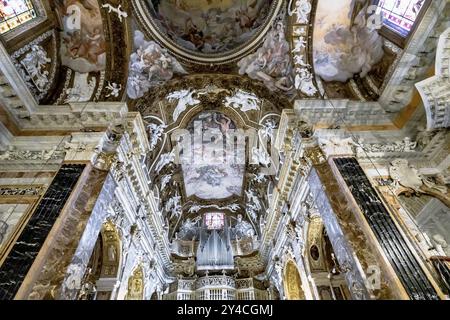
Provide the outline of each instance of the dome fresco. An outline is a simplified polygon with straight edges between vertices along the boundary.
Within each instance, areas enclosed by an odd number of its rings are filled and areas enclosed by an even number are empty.
[[[161,32],[177,45],[182,48],[195,53],[208,54],[223,54],[234,50],[244,45],[253,39],[270,15],[272,4],[276,1],[270,0],[169,0],[164,1],[158,0],[146,0],[152,20]]]

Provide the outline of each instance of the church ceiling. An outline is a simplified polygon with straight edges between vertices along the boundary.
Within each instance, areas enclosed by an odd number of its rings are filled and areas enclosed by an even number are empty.
[[[245,160],[235,164],[226,161],[223,153],[215,152],[218,142],[226,146],[232,143],[225,135],[231,130],[237,130],[237,124],[223,113],[208,111],[200,112],[194,119],[192,119],[186,128],[193,137],[190,148],[191,154],[183,155],[181,162],[185,187],[185,191],[188,198],[194,195],[200,199],[211,200],[218,200],[241,195],[245,168]],[[204,143],[202,135],[195,134],[197,131],[208,130],[216,137],[225,136],[224,141],[216,140]],[[245,159],[245,149],[241,148],[233,151],[230,156]]]
[[[36,37],[44,55],[40,63],[48,74],[41,72],[40,85],[29,81],[41,103],[58,105],[78,102],[101,101],[128,101],[130,105],[139,104],[139,99],[147,99],[171,80],[183,81],[184,78],[200,74],[216,74],[218,78],[238,74],[245,83],[247,79],[264,86],[266,91],[283,95],[287,100],[328,98],[372,101],[378,99],[378,93],[396,58],[396,53],[386,46],[378,35],[366,27],[362,9],[353,10],[354,1],[308,0],[297,1],[275,0],[270,1],[252,0],[193,1],[119,0],[59,0],[52,3],[53,17],[57,28],[53,37],[54,47]],[[31,48],[12,49],[24,53]],[[19,54],[18,65],[25,56]]]
[[[45,102],[61,105],[81,102],[126,101],[129,109],[140,112],[146,124],[152,152],[146,158],[153,184],[152,189],[160,200],[160,210],[168,213],[167,225],[173,234],[197,215],[213,210],[235,216],[241,215],[259,233],[264,214],[266,201],[265,196],[272,179],[261,174],[261,169],[270,167],[263,155],[265,147],[269,151],[273,138],[273,130],[278,126],[281,110],[291,109],[295,100],[333,98],[360,100],[374,100],[396,55],[385,47],[380,37],[366,27],[362,8],[354,9],[354,1],[264,0],[166,0],[58,0],[51,6],[59,32],[54,31],[34,49],[41,56],[42,77],[28,80]],[[245,143],[245,149],[231,155],[245,160],[233,166],[217,160],[222,157],[209,148],[218,141],[191,141],[192,158],[175,161],[176,131],[182,129],[194,135],[197,130],[217,131],[220,137],[230,130],[253,130],[257,135],[255,144]],[[196,163],[197,151],[208,155],[201,164]],[[264,147],[261,135],[270,138]],[[26,62],[26,50],[18,59]],[[219,139],[226,147],[230,141]]]
[[[209,212],[215,212],[233,217],[243,216],[246,226],[259,233],[259,224],[262,217],[256,212],[267,207],[266,190],[273,177],[264,174],[260,169],[272,166],[261,158],[261,147],[269,150],[274,137],[272,132],[278,125],[282,107],[290,105],[284,96],[265,90],[263,85],[253,83],[238,76],[227,76],[219,77],[209,74],[172,79],[158,91],[137,101],[136,107],[141,113],[148,129],[152,153],[147,158],[153,183],[152,187],[160,202],[162,211],[167,212],[168,222],[172,236],[176,230],[184,230],[199,216]],[[182,150],[180,153],[178,140],[180,130],[188,134],[187,146],[181,142]],[[232,142],[229,135],[234,133],[243,140]],[[264,146],[258,135],[268,137],[268,145]],[[248,136],[238,136],[241,132]]]
[[[251,0],[219,0],[197,0],[193,1],[179,0],[162,1],[158,0],[143,0],[143,4],[146,12],[142,12],[144,16],[149,17],[150,26],[148,26],[161,42],[171,46],[173,50],[179,52],[184,51],[188,54],[197,56],[199,61],[203,58],[206,62],[208,57],[225,57],[252,42],[264,28],[270,18],[275,12],[277,1]]]

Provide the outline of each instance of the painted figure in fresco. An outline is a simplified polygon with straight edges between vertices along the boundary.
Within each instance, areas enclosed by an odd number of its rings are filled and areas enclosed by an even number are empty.
[[[226,135],[229,129],[230,129],[231,119],[230,119],[224,115],[221,115],[219,122],[217,119],[217,114],[214,114],[214,122],[220,126],[220,129],[223,135]]]
[[[106,44],[100,8],[96,0],[61,0],[57,3],[60,14],[63,18],[63,30],[61,34],[61,56],[62,64],[69,67],[73,70],[82,73],[101,71],[106,68]]]
[[[154,41],[146,41],[143,33],[137,30],[136,29],[134,36],[134,46],[138,49],[130,56],[130,72],[128,82],[127,93],[130,98],[135,99],[142,97],[150,88],[163,83],[171,79],[174,74],[186,74],[186,72],[179,63]]]
[[[271,1],[263,0],[233,0],[216,2],[210,1],[195,1],[178,0],[156,1],[148,0],[149,4],[150,10],[156,23],[164,30],[168,36],[178,44],[188,49],[205,53],[213,53],[231,50],[248,40],[251,36],[255,34],[269,12]]]
[[[287,92],[291,92],[294,87],[294,82],[293,69],[291,60],[289,43],[285,40],[284,22],[278,21],[273,29],[268,33],[265,41],[262,47],[258,49],[256,53],[250,55],[240,60],[238,64],[240,74],[247,74],[250,78],[263,81],[268,88],[273,91],[280,90]]]

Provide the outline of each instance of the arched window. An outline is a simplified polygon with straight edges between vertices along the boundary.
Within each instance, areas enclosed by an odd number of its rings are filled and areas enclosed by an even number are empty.
[[[383,19],[383,27],[381,31],[381,34],[399,46],[404,47],[409,37],[414,30],[417,24],[421,19],[427,8],[430,3],[430,0],[378,0],[374,2],[378,5],[377,14],[381,14]]]
[[[15,29],[28,22],[38,17],[38,13],[34,4],[32,0],[2,0],[0,3],[0,34],[3,34]]]

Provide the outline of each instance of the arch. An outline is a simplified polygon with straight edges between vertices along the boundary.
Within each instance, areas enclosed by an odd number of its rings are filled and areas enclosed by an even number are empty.
[[[305,296],[304,292],[302,288],[302,284],[299,272],[297,266],[293,260],[289,260],[286,264],[284,269],[285,269],[283,282],[284,286],[285,296],[287,300],[304,300]]]
[[[321,300],[345,300],[348,295],[347,285],[345,280],[345,276],[342,272],[335,256],[334,249],[327,233],[324,222],[320,216],[314,215],[309,222],[307,230],[306,253],[306,262],[308,265],[309,278],[314,288],[316,297]]]
[[[112,299],[114,288],[120,274],[120,267],[122,262],[121,251],[121,242],[118,228],[109,220],[102,224],[102,228],[98,236],[94,249],[91,255],[86,274],[84,276],[83,287],[80,293],[80,299],[85,300],[108,300]]]
[[[326,272],[327,270],[325,261],[323,235],[324,231],[324,227],[322,219],[318,216],[314,216],[311,220],[308,226],[306,251],[311,272]]]
[[[126,300],[143,300],[144,294],[144,278],[143,269],[141,265],[139,265],[133,272],[129,279],[128,280],[128,286],[127,291]]]

